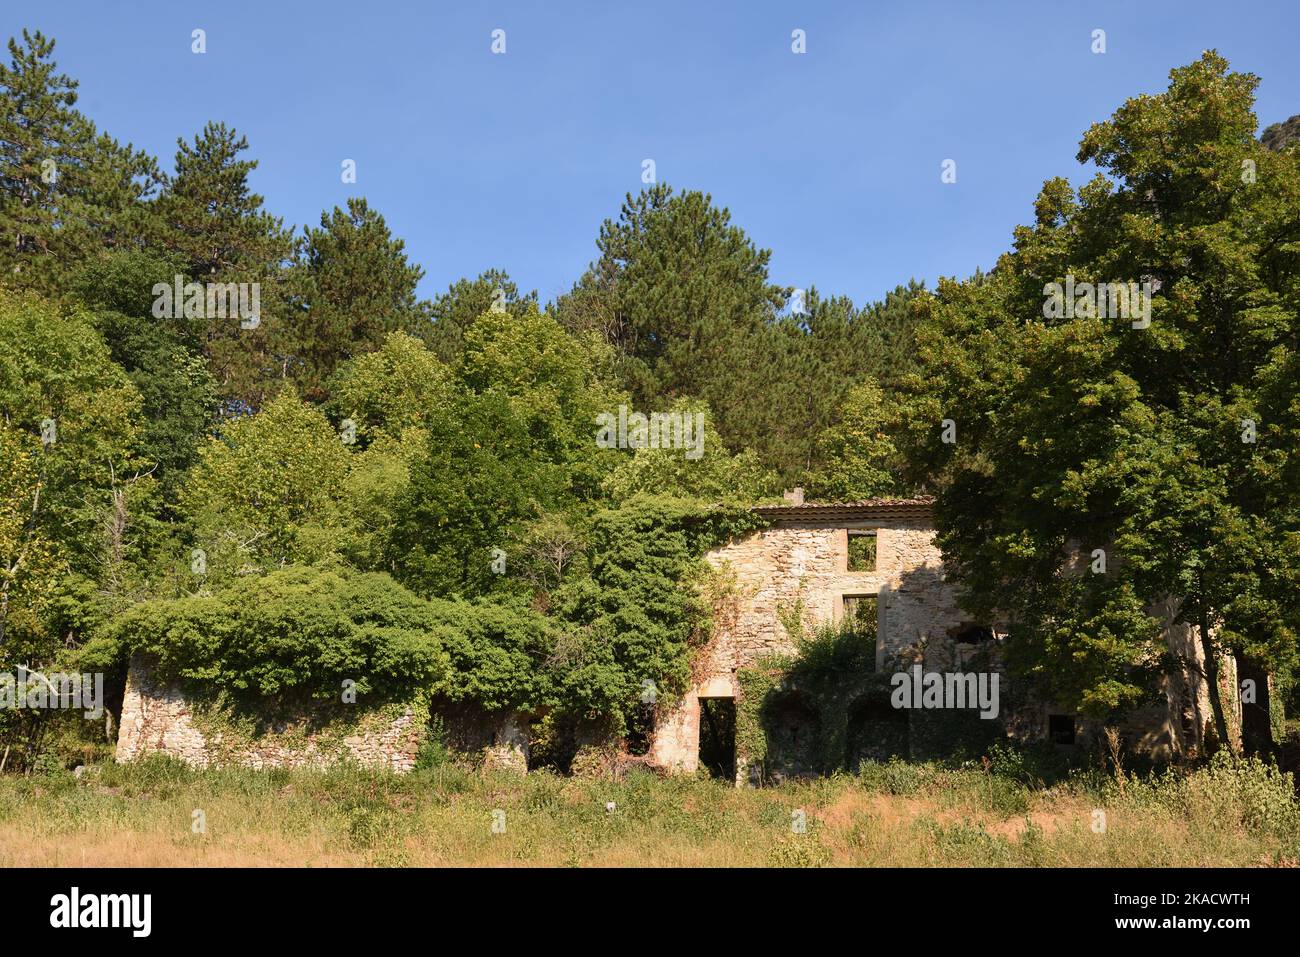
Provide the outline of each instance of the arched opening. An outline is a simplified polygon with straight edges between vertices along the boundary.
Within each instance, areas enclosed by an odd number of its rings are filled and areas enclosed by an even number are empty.
[[[847,718],[846,732],[845,769],[855,774],[863,761],[885,761],[894,756],[909,757],[909,724],[907,710],[893,708],[888,702],[873,699],[861,699],[850,707]]]

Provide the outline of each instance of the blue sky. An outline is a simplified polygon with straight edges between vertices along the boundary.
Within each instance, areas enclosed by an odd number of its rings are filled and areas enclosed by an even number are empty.
[[[426,272],[421,293],[432,297],[457,278],[497,266],[547,301],[568,289],[594,255],[599,223],[616,215],[625,193],[641,189],[642,160],[652,158],[660,181],[711,193],[760,246],[772,249],[772,280],[869,301],[911,277],[933,280],[992,266],[1049,176],[1086,177],[1074,158],[1080,134],[1130,96],[1164,89],[1168,71],[1212,47],[1261,79],[1256,110],[1263,126],[1300,112],[1300,5],[1295,0],[1223,2],[742,2],[461,3],[322,0],[189,2],[174,0],[63,0],[57,3],[4,5],[0,19],[6,37],[36,27],[56,38],[59,67],[81,81],[81,108],[115,137],[148,149],[170,170],[177,136],[192,137],[208,119],[224,120],[246,134],[259,165],[251,180],[273,213],[300,227],[352,195],[366,195]],[[339,181],[343,159],[357,161],[357,184]],[[491,32],[506,30],[506,55],[491,54]],[[193,29],[206,30],[207,54],[191,53]],[[957,161],[957,183],[940,182],[943,160]],[[1091,53],[1092,30],[1105,29],[1107,53]],[[807,53],[791,53],[791,31],[805,30]]]

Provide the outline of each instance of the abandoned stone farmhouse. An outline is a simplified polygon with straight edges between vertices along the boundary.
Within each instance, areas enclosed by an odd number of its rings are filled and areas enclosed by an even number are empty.
[[[658,706],[642,761],[670,773],[701,770],[741,782],[759,778],[736,743],[736,707],[744,697],[741,675],[761,662],[796,651],[789,623],[792,612],[807,629],[864,614],[875,622],[875,670],[887,676],[916,666],[935,672],[1000,671],[1004,623],[975,621],[959,608],[955,587],[945,579],[929,499],[886,499],[834,504],[805,503],[798,488],[780,505],[755,507],[765,527],[709,553],[705,559],[730,581],[725,606],[716,608],[713,635],[698,654],[687,693]],[[116,759],[124,762],[150,751],[164,751],[196,764],[231,762],[258,767],[323,763],[341,756],[402,771],[414,767],[426,721],[410,709],[389,713],[328,742],[309,734],[288,739],[275,735],[233,748],[220,734],[203,733],[179,688],[154,684],[144,661],[132,660],[121,717]],[[882,708],[880,698],[843,701],[841,715],[821,715],[794,694],[769,716],[767,765],[777,778],[810,770],[797,754],[823,720],[838,720],[843,728],[843,766],[855,768],[859,758],[928,757],[922,726],[926,717],[916,709]],[[1127,747],[1166,758],[1200,748],[1211,716],[1200,647],[1187,625],[1169,624],[1165,631],[1171,652],[1186,663],[1181,673],[1165,677],[1165,703],[1134,715],[1123,729]],[[1001,673],[1003,705],[996,724],[1019,740],[1047,740],[1062,748],[1081,747],[1097,729],[1074,713],[1014,692]],[[481,751],[491,764],[526,768],[529,749],[529,715],[455,716],[457,747]],[[1234,660],[1223,662],[1224,699],[1239,734],[1243,717]],[[1175,605],[1154,611],[1173,623]]]

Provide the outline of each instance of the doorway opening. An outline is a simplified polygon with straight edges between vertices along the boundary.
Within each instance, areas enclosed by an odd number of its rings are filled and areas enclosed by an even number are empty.
[[[708,770],[711,777],[732,781],[735,777],[736,760],[735,745],[735,720],[736,716],[735,699],[730,697],[699,698],[700,715],[699,764]]]

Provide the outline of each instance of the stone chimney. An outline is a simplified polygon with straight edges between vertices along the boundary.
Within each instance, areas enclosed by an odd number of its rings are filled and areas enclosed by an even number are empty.
[[[785,501],[794,506],[802,506],[804,503],[804,489],[801,487],[796,487],[792,489],[786,490],[783,493]]]

